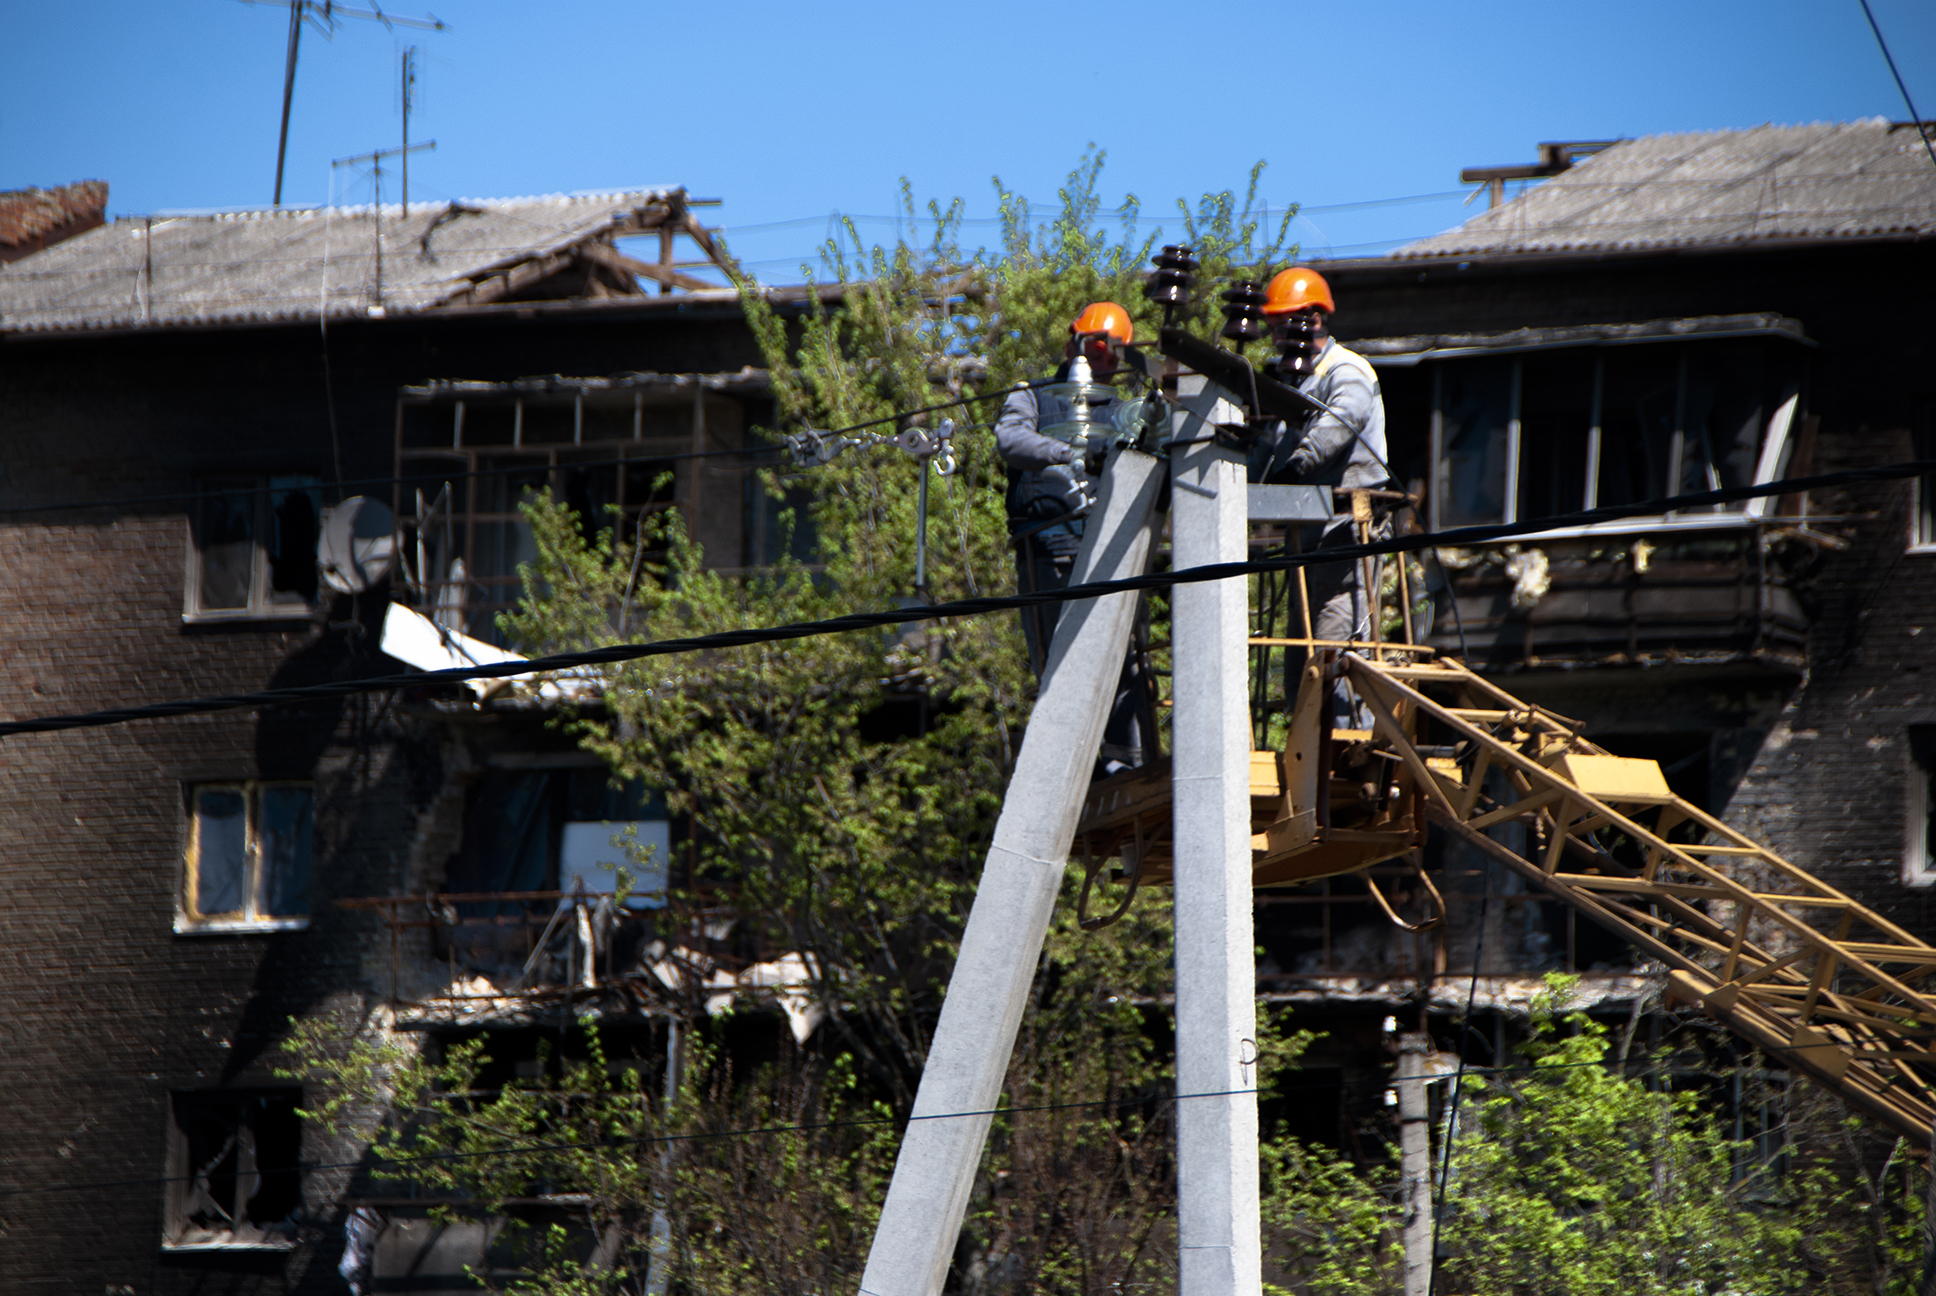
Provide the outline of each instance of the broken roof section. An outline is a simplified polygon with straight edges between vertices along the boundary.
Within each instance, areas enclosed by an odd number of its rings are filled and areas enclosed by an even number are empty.
[[[1803,240],[1870,238],[1916,239],[1936,234],[1936,174],[1916,126],[1874,118],[1855,122],[1669,134],[1627,140],[1575,162],[1568,170],[1451,231],[1407,244],[1388,255],[1405,259],[1536,253],[1613,252]]]
[[[413,204],[406,218],[399,206],[322,209],[267,209],[179,216],[124,218],[0,268],[0,332],[196,325],[379,316],[508,302],[645,296],[644,279],[660,291],[735,297],[734,290],[691,276],[682,267],[727,266],[710,233],[693,218],[685,190],[666,188],[603,194]],[[662,237],[660,261],[642,262],[619,251],[615,239],[650,234],[683,236],[697,246],[701,260],[673,262],[674,238]]]
[[[15,261],[104,223],[109,184],[98,180],[88,180],[50,189],[30,188],[0,193],[0,263]]]

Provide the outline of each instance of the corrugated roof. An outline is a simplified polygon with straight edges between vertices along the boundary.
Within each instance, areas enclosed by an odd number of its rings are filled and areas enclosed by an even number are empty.
[[[322,209],[270,209],[181,216],[121,219],[0,268],[0,332],[315,319],[369,315],[380,304],[385,314],[433,309],[495,274],[536,263],[609,234],[642,210],[682,192],[658,189],[588,196],[551,196],[412,205],[407,219],[398,206]]]
[[[1388,255],[1409,258],[1582,251],[1629,251],[1800,239],[1832,240],[1857,237],[1921,237],[1936,233],[1936,170],[1915,128],[1876,118],[1854,122],[1667,134],[1628,140],[1575,163],[1572,168],[1452,231],[1407,244]]]

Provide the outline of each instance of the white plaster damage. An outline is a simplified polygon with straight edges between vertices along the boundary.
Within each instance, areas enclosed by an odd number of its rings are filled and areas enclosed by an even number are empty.
[[[447,628],[399,603],[391,603],[386,611],[380,649],[387,655],[425,672],[527,661],[525,657]],[[508,691],[546,701],[585,700],[602,692],[603,676],[595,667],[583,667],[576,670],[465,681],[458,686],[480,702]]]

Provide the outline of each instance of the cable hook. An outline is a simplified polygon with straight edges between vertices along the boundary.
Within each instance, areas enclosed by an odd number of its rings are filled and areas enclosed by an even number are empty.
[[[1414,924],[1408,923],[1401,919],[1379,888],[1375,879],[1368,870],[1364,876],[1367,888],[1389,920],[1403,931],[1415,933],[1433,929],[1443,924],[1446,916],[1446,909],[1442,896],[1425,872],[1415,855],[1410,861],[1418,879],[1429,894],[1437,910],[1436,915]]]

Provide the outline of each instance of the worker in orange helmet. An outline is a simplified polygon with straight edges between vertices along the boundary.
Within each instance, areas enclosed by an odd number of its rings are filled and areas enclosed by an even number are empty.
[[[1329,336],[1328,323],[1336,305],[1325,278],[1308,267],[1295,266],[1278,273],[1268,285],[1264,309],[1281,349],[1275,375],[1329,407],[1289,423],[1278,422],[1260,439],[1250,467],[1253,480],[1323,485],[1341,489],[1390,487],[1384,411],[1378,378],[1370,363]],[[1373,598],[1366,591],[1377,587],[1376,563],[1342,562],[1307,568],[1315,638],[1359,642],[1369,640]],[[1305,550],[1357,544],[1347,499],[1340,495],[1337,512],[1313,535],[1302,537]],[[1370,720],[1347,686],[1340,684],[1338,722],[1352,728],[1370,728]],[[1388,538],[1391,524],[1382,507],[1374,513],[1373,539]]]
[[[1119,401],[1110,382],[1123,373],[1123,351],[1135,340],[1131,314],[1116,302],[1100,301],[1086,306],[1070,324],[1062,361],[1049,382],[1013,392],[1006,399],[995,424],[996,448],[1008,469],[1007,510],[1010,534],[1016,546],[1018,589],[1024,592],[1065,587],[1083,536],[1084,520],[1096,497],[1095,471],[1106,447],[1098,435],[1083,436],[1079,400],[1095,421],[1107,420]],[[1103,773],[1141,765],[1154,713],[1142,704],[1153,697],[1132,656],[1103,740]],[[1050,604],[1023,610],[1022,618],[1031,664],[1038,676],[1044,667],[1061,605]]]

